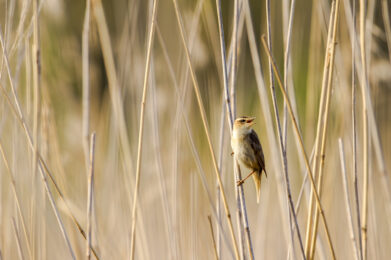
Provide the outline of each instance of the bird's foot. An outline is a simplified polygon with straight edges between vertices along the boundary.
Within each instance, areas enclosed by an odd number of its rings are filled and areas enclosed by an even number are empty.
[[[237,186],[241,186],[244,182],[246,180],[241,179],[243,180],[240,180],[236,182],[237,184]]]

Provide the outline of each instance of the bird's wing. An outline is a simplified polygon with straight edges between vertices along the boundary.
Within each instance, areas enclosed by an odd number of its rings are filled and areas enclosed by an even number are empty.
[[[259,139],[256,133],[252,128],[249,135],[248,135],[252,149],[253,150],[257,161],[260,167],[260,171],[261,173],[263,169],[265,171],[265,175],[267,176],[265,166],[265,161],[263,152],[262,147],[260,143]]]

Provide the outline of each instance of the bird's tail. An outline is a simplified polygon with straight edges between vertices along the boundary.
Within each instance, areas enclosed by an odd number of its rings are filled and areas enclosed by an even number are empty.
[[[260,195],[261,179],[262,175],[261,172],[255,172],[257,173],[253,174],[253,177],[255,185],[257,196],[257,202],[258,204],[260,199]]]

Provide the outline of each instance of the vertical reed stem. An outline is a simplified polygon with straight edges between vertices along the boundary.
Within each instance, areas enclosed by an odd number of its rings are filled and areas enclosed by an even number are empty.
[[[130,259],[134,260],[135,254],[135,235],[137,211],[138,196],[138,192],[140,181],[141,164],[142,154],[142,144],[144,131],[144,121],[145,107],[147,92],[148,82],[148,78],[150,70],[150,65],[152,46],[154,36],[156,19],[157,9],[157,4],[158,0],[153,0],[152,18],[149,31],[148,44],[146,61],[144,77],[143,92],[140,115],[139,133],[138,144],[138,149],[136,175],[136,179],[134,192],[133,199],[132,220],[131,239],[131,244]]]

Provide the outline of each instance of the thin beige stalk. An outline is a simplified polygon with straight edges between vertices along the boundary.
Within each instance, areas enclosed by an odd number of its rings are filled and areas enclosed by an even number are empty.
[[[0,143],[0,152],[2,156],[6,170],[6,171],[9,176],[11,183],[11,187],[14,195],[17,208],[17,210],[22,226],[23,233],[26,241],[25,241],[29,257],[32,259],[32,254],[31,247],[27,230],[26,223],[26,222],[23,216],[22,211],[20,200],[16,188],[16,182],[13,174],[11,171],[8,160],[5,155],[3,146],[1,140]]]
[[[219,171],[222,172],[223,160],[224,151],[225,129],[225,119],[226,115],[225,102],[225,98],[223,94],[222,96],[222,106],[221,119],[219,137],[220,137],[219,144],[219,156],[218,163]],[[216,205],[217,217],[216,222],[218,222],[216,226],[216,245],[217,257],[221,256],[221,244],[219,223],[221,224],[221,202],[220,187],[217,182],[216,185],[217,192],[216,197]]]
[[[236,117],[236,81],[238,53],[240,46],[240,41],[239,40],[243,31],[244,19],[244,15],[241,15],[241,8],[239,8],[239,1],[234,1],[234,13],[233,32],[231,38],[231,43],[228,54],[227,60],[225,60],[226,56],[221,55],[224,60],[221,66],[226,67],[227,71],[226,77],[231,79],[231,98],[230,96],[232,112],[230,121],[233,122]],[[248,253],[250,258],[254,260],[254,255],[251,236],[248,219],[248,216],[243,186],[238,186],[235,183],[242,179],[242,178],[239,162],[234,158],[233,165],[234,177],[235,181],[234,185],[236,203],[237,207],[237,223],[239,232],[238,233],[238,237],[240,244],[241,255],[244,260],[246,258],[244,241],[246,240]],[[221,0],[218,7],[219,9],[218,16],[220,16],[219,21],[220,38],[221,52],[225,52],[225,48],[223,36],[224,34],[223,25],[221,21]],[[224,82],[224,93],[228,93],[229,91],[225,81]],[[232,135],[232,124],[230,127],[230,132]],[[226,101],[226,107],[230,104]]]
[[[328,43],[330,44],[327,49],[329,60],[327,75],[327,90],[324,110],[322,113],[322,124],[323,122],[321,133],[322,131],[321,141],[320,156],[316,159],[320,160],[318,167],[318,181],[317,186],[318,190],[318,194],[321,195],[322,189],[323,172],[326,155],[325,151],[326,147],[326,138],[329,114],[333,77],[334,67],[335,49],[336,41],[337,27],[339,15],[339,11],[340,1],[338,0],[335,3],[333,23],[331,24],[333,28],[331,41]],[[310,259],[312,259],[314,255],[317,234],[318,220],[319,216],[318,212],[315,212],[314,227],[312,233],[311,239]]]
[[[294,89],[291,70],[290,69],[291,61],[290,52],[292,29],[293,21],[296,1],[292,0],[291,3],[288,22],[287,19],[288,7],[289,1],[283,1],[283,20],[284,38],[285,42],[284,43],[285,47],[284,54],[284,87],[288,88],[288,77],[289,77],[291,89]],[[287,112],[286,103],[284,100],[283,120],[282,135],[284,151],[286,154],[287,150]],[[292,212],[290,212],[290,218],[291,242],[290,247],[292,251],[293,258],[295,259],[296,257],[294,243],[294,231],[295,227],[291,225]],[[297,219],[297,213],[296,208],[294,216]],[[288,94],[290,93],[286,88]]]
[[[351,22],[347,24],[351,25],[350,31],[352,51],[352,115],[352,140],[353,160],[352,164],[354,191],[355,197],[357,225],[358,240],[359,250],[359,259],[362,260],[363,258],[362,245],[361,226],[360,209],[359,196],[358,183],[357,160],[357,137],[356,100],[356,38],[356,1],[353,1],[352,16]],[[345,3],[345,9],[347,9],[346,5]],[[348,14],[346,17],[350,17]],[[349,7],[350,10],[350,4]]]
[[[79,222],[76,218],[72,212],[70,207],[53,176],[53,175],[43,159],[41,155],[39,158],[42,165],[47,175],[50,179],[52,181],[53,185],[59,196],[62,200],[65,206],[64,209],[73,222],[76,226],[80,233],[86,241],[87,238],[86,233]],[[99,255],[98,255],[96,250],[91,244],[91,250],[96,259],[100,259]]]
[[[38,0],[33,0],[33,39],[31,56],[32,60],[33,95],[33,135],[34,149],[32,153],[32,172],[34,181],[31,183],[32,187],[32,197],[35,203],[39,205],[38,201],[42,200],[44,201],[42,193],[37,192],[41,189],[33,188],[39,186],[39,180],[37,172],[38,168],[37,166],[38,162],[38,155],[40,148],[40,140],[41,118],[41,63],[39,35],[39,12],[37,7],[38,3]],[[43,219],[39,217],[39,211],[37,206],[33,206],[32,209],[34,213],[32,215],[32,219],[36,220],[35,224],[40,223],[44,229],[45,223]],[[44,233],[44,230],[39,230],[37,227],[37,231],[32,229],[32,234],[38,233],[39,237],[44,237],[44,235],[39,235],[39,233]],[[41,208],[43,211],[45,207],[42,204]],[[36,246],[33,243],[34,251]],[[34,225],[34,228],[39,225]]]
[[[121,94],[120,86],[118,82],[117,74],[113,54],[111,43],[111,39],[108,28],[101,0],[92,0],[91,5],[97,27],[105,66],[107,75],[112,108],[113,110],[114,121],[118,129],[119,141],[124,154],[123,158],[126,158],[121,162],[124,164],[125,172],[130,173],[134,170],[132,162],[132,158],[129,143],[128,133],[125,121],[125,117],[123,109],[123,104]],[[125,178],[126,184],[129,188],[134,188],[134,180],[131,178]],[[146,241],[145,235],[144,226],[140,224],[140,233],[142,241]],[[148,250],[144,250],[145,254],[148,254]],[[143,222],[142,218],[140,218],[140,222]],[[130,190],[129,192],[129,198],[130,196]]]
[[[123,151],[125,160],[123,161],[126,167],[126,171],[130,173],[132,171],[133,167],[132,163],[126,124],[125,123],[125,119],[124,112],[122,107],[123,103],[120,93],[120,86],[118,82],[114,59],[112,49],[111,43],[111,39],[108,28],[104,12],[102,5],[101,0],[91,0],[91,6],[99,35],[100,43],[108,81],[111,103],[113,110],[113,115],[118,128],[121,147]]]
[[[305,162],[307,171],[307,175],[309,176],[311,185],[313,190],[315,191],[315,195],[316,203],[321,215],[325,230],[330,249],[333,257],[335,260],[335,255],[334,250],[330,236],[328,227],[322,206],[320,200],[318,193],[316,192],[316,188],[315,183],[309,163],[307,154],[306,154],[302,138],[297,123],[296,119],[294,115],[292,107],[289,99],[281,81],[281,79],[273,58],[269,50],[265,38],[265,34],[262,37],[262,43],[265,49],[267,54],[271,60],[274,72],[279,86],[285,100],[287,104],[288,111],[294,128],[294,133],[296,134],[296,138],[300,141],[301,152]]]
[[[176,112],[175,119],[175,132],[178,132],[175,135],[178,141],[181,138],[177,135],[180,133],[178,130],[180,122],[180,117],[182,114],[187,124],[187,119],[185,115],[185,108],[182,101],[186,92],[188,88],[188,73],[185,69],[185,76],[181,84],[185,88],[182,90],[183,94],[179,93],[177,80],[176,79],[174,70],[168,54],[167,48],[164,42],[164,40],[159,28],[159,24],[156,24],[156,30],[158,41],[161,45],[162,50],[164,58],[168,66],[168,70],[173,82],[179,103],[178,108]],[[202,8],[204,0],[198,2],[196,14],[193,19],[190,35],[190,39],[194,39],[197,26]],[[220,230],[221,224],[219,211],[219,207],[217,207],[217,214],[216,218],[217,222],[218,238],[218,244],[219,246]],[[175,224],[173,223],[172,225],[174,240],[177,241],[178,231],[174,229]],[[175,248],[175,256],[179,256],[179,249],[180,247],[176,241]],[[153,127],[156,136],[158,136],[157,130],[154,123]],[[153,89],[153,98],[155,98],[155,89]],[[190,48],[191,50],[194,44],[190,44]],[[177,219],[174,217],[167,217],[170,219]],[[157,106],[153,104],[153,108],[156,109],[155,106]],[[174,145],[175,149],[177,149],[177,145]],[[178,196],[174,195],[175,200]],[[157,121],[157,118],[153,120]],[[164,194],[163,197],[167,197]],[[174,208],[178,208],[175,205]],[[221,169],[220,166],[219,164],[219,169]],[[159,148],[155,150],[160,150]],[[160,172],[158,176],[160,177]],[[176,184],[173,186],[176,187]],[[195,42],[191,40],[191,42]],[[155,143],[158,141],[154,141]],[[159,138],[155,139],[158,140]],[[222,150],[222,144],[221,147]]]
[[[34,14],[33,27],[33,36],[32,55],[33,63],[32,61],[33,71],[33,131],[33,135],[34,145],[35,149],[33,153],[33,176],[36,176],[39,148],[39,131],[40,127],[41,115],[41,85],[40,87],[41,79],[41,70],[39,32],[39,14],[37,4],[38,6],[38,0],[33,0],[33,10]]]
[[[32,137],[23,115],[20,104],[14,84],[11,73],[8,57],[4,43],[1,28],[0,29],[0,43],[3,53],[3,59],[5,62],[6,69],[11,88],[11,92],[13,96],[15,103],[16,108],[13,106],[11,101],[7,95],[3,85],[0,86],[2,93],[6,99],[12,110],[15,114],[16,118],[20,121],[27,137],[29,146],[30,146],[32,152],[36,151]],[[53,197],[49,186],[47,182],[46,176],[41,163],[38,160],[38,172],[39,172],[45,188],[48,198],[50,202],[63,237],[65,241],[69,251],[72,258],[75,259],[75,256],[67,234],[60,215],[56,204]]]
[[[152,139],[156,148],[154,150],[156,161],[157,174],[159,182],[160,193],[160,197],[162,204],[163,211],[162,212],[167,239],[168,246],[171,251],[171,255],[167,256],[170,258],[178,259],[176,247],[177,247],[176,240],[176,235],[173,229],[173,224],[172,219],[169,208],[169,201],[167,193],[167,188],[165,176],[167,176],[163,170],[163,163],[161,151],[161,140],[159,132],[159,125],[157,105],[156,94],[156,88],[155,75],[151,75],[150,78],[152,82],[150,83],[151,87],[151,93],[152,107],[151,112],[153,135]],[[154,73],[154,62],[152,59],[151,64],[151,74]]]
[[[223,86],[224,91],[225,103],[227,110],[227,118],[229,123],[229,127],[230,133],[232,133],[233,123],[235,115],[236,106],[235,105],[235,89],[232,84],[232,89],[231,97],[229,93],[228,78],[229,78],[227,69],[226,50],[224,35],[224,30],[222,21],[221,0],[216,0],[216,5],[219,29],[219,39],[221,56],[221,60],[223,75]],[[235,191],[235,196],[237,203],[237,215],[238,237],[240,245],[240,254],[243,259],[244,257],[244,253],[243,236],[244,232],[242,222],[242,214],[241,201],[240,197],[243,192],[241,194],[240,190],[243,190],[242,186],[238,187],[234,187]],[[235,1],[234,6],[234,12],[233,33],[232,50],[231,48],[233,58],[231,60],[231,75],[232,83],[234,84],[234,80],[235,74],[232,70],[236,67],[232,63],[236,63],[237,45],[237,17],[236,13],[238,12],[237,1]],[[238,161],[234,160],[234,172],[235,180],[240,180],[242,176],[238,176],[238,171],[237,162]],[[231,105],[231,100],[233,101]]]
[[[381,3],[383,20],[386,36],[385,34],[388,48],[389,61],[391,62],[391,29],[390,20],[388,2],[390,1],[386,0],[382,0]]]
[[[91,5],[99,35],[101,49],[109,85],[109,90],[114,120],[117,128],[121,150],[124,153],[122,163],[124,164],[125,172],[130,174],[130,173],[134,172],[133,162],[130,149],[127,127],[125,121],[125,117],[123,109],[123,105],[120,86],[118,82],[117,75],[111,43],[111,39],[108,28],[101,0],[92,0]],[[125,179],[126,185],[131,188],[127,191],[130,199],[130,191],[134,186],[134,179],[129,177]],[[140,224],[140,235],[144,246],[146,245],[145,230],[144,226]],[[148,256],[148,249],[144,249],[144,253]],[[143,218],[140,218],[140,222],[143,223]]]
[[[270,107],[267,93],[262,73],[260,58],[255,37],[254,29],[253,27],[251,13],[248,1],[244,1],[245,17],[246,27],[249,44],[254,71],[257,88],[263,115],[264,120],[266,126],[273,126],[273,122],[270,111]],[[270,165],[274,166],[274,171],[279,173],[283,171],[282,170],[281,165],[278,158],[280,158],[277,150],[278,146],[276,140],[275,132],[273,127],[266,127],[266,130],[271,154],[270,159],[271,160]],[[276,179],[278,191],[277,194],[279,200],[279,204],[283,213],[286,209],[286,201],[285,190],[283,182],[283,175],[272,174]],[[283,229],[284,231],[284,241],[287,245],[289,243],[288,239],[289,233],[288,235],[289,227]],[[287,214],[282,214],[283,223],[288,223]]]
[[[302,200],[305,188],[308,178],[308,174],[304,173],[304,178],[301,185],[299,194],[296,202],[295,209],[296,214],[298,215],[300,211],[300,207],[302,204]],[[314,154],[314,149],[313,147],[309,161],[310,165],[312,163]],[[291,250],[293,249],[289,248],[288,247],[287,260],[290,259]],[[295,231],[296,227],[294,225],[293,227],[293,231]],[[293,255],[294,256],[295,256],[294,252]],[[296,257],[293,258],[296,259]]]
[[[160,42],[162,46],[164,56],[168,66],[171,78],[172,78],[179,105],[177,111],[179,115],[176,116],[182,115],[185,127],[195,162],[197,166],[199,175],[203,185],[203,187],[208,196],[208,197],[213,214],[216,218],[216,223],[218,227],[220,235],[223,239],[224,243],[225,241],[228,246],[228,239],[224,231],[221,221],[219,221],[219,216],[218,211],[214,209],[212,201],[212,197],[207,184],[205,174],[203,170],[197,150],[195,146],[194,142],[187,117],[185,112],[186,110],[183,101],[188,84],[184,83],[181,85],[184,85],[183,93],[181,94],[178,88],[178,84],[176,80],[173,68],[170,60],[168,56],[167,49],[165,45],[161,35],[159,31],[159,27],[157,24],[157,34]],[[233,256],[233,252],[230,252],[232,256]]]
[[[144,77],[143,92],[140,115],[139,133],[138,144],[138,150],[136,172],[136,179],[133,198],[132,220],[131,237],[130,259],[134,259],[135,253],[135,237],[137,210],[138,196],[138,192],[140,180],[141,165],[142,153],[142,144],[144,131],[144,117],[146,98],[147,94],[148,80],[150,70],[150,66],[152,46],[153,41],[154,37],[156,18],[157,10],[157,4],[158,0],[154,0],[153,2],[152,19],[150,24],[148,40],[147,54],[146,61]]]
[[[85,231],[83,229],[80,224],[75,217],[70,208],[54,178],[48,167],[40,154],[38,154],[39,158],[38,168],[39,168],[43,181],[47,183],[46,174],[53,183],[55,189],[60,197],[64,203],[66,212],[71,218],[71,219],[77,227],[82,236],[86,239]],[[10,99],[5,92],[4,88],[0,84],[0,89],[8,104],[11,110],[24,130],[30,149],[32,150],[34,149],[31,136],[30,131],[26,123],[25,123],[23,114],[19,114],[18,110],[13,105]],[[96,259],[100,259],[96,252],[96,250],[92,247],[91,249]],[[62,225],[62,222],[59,215],[55,213],[59,225]],[[57,210],[56,205],[52,203],[52,201],[49,197],[49,199],[54,210]],[[60,226],[60,228],[63,234],[67,239],[66,232],[64,235],[65,229]],[[48,196],[52,196],[50,190],[46,189]],[[19,104],[19,102],[16,98],[16,103]]]
[[[315,175],[318,170],[319,160],[321,135],[323,119],[323,114],[327,89],[328,72],[330,68],[330,57],[329,48],[331,41],[335,8],[335,3],[333,0],[330,14],[329,23],[329,27],[326,45],[326,49],[324,63],[323,71],[322,86],[319,107],[317,128],[315,142],[315,149],[314,160],[312,166],[312,170]],[[306,256],[309,257],[311,252],[311,247],[313,224],[314,204],[313,200],[314,200],[313,190],[311,190],[311,196],[310,196],[308,212],[307,216],[306,235],[305,248]],[[317,177],[314,175],[315,179]]]
[[[228,223],[231,235],[232,242],[234,249],[236,259],[240,259],[239,252],[234,232],[231,217],[229,210],[225,193],[220,176],[219,170],[217,164],[216,158],[214,153],[209,131],[209,128],[206,119],[206,115],[200,93],[198,84],[195,73],[192,66],[190,58],[190,54],[185,39],[183,25],[176,0],[173,0],[175,10],[178,24],[183,45],[185,51],[188,64],[190,71],[194,89],[196,94],[198,104],[200,111],[203,124],[204,128],[207,138],[208,144],[212,158],[213,163],[216,176],[220,186],[220,189],[223,200],[226,216]]]
[[[90,116],[90,95],[89,72],[89,36],[90,14],[90,0],[86,0],[86,6],[83,26],[82,39],[82,92],[82,110],[83,108],[82,117],[82,140],[84,152],[86,163],[86,169],[89,164],[88,160],[89,156],[88,148],[89,150],[89,138]]]
[[[225,92],[224,92],[226,104],[227,114],[227,118],[229,123],[230,129],[232,132],[233,123],[232,110],[231,106],[231,102],[228,90],[228,75],[227,70],[226,55],[226,51],[224,39],[224,31],[222,22],[221,1],[222,0],[216,0],[217,15],[218,19],[219,29],[219,35],[221,54],[221,58],[223,73],[223,83]]]
[[[373,110],[370,92],[370,88],[366,88],[366,94],[368,125],[368,129],[373,146],[374,151],[376,156],[377,162],[381,176],[381,184],[386,200],[390,203],[386,203],[386,211],[389,229],[391,232],[391,191],[387,168],[386,168],[383,150],[381,141],[379,135],[379,130],[376,122],[375,115]],[[356,24],[355,13],[355,2],[353,2],[353,11],[352,13],[349,1],[346,0],[345,7],[347,15],[344,15],[348,21],[348,26],[350,31],[350,35],[352,46],[354,42],[354,46],[358,46],[358,42],[356,40],[356,33],[354,25]],[[355,53],[354,67],[358,75],[362,75],[362,70],[360,60],[360,53],[353,51]],[[385,29],[386,38],[390,37],[387,32],[388,30],[386,27]],[[362,84],[362,77],[358,77],[359,84]],[[373,14],[374,8],[372,8],[371,14]],[[382,8],[383,13],[385,12],[383,6]],[[385,27],[390,26],[385,23]],[[370,31],[366,35],[371,35]],[[361,228],[361,224],[359,223]]]
[[[290,181],[288,171],[288,165],[286,149],[284,145],[283,134],[282,132],[276,96],[273,72],[272,56],[269,56],[268,62],[269,68],[270,89],[272,97],[273,106],[279,144],[280,157],[282,162],[284,175],[285,185],[285,193],[287,197],[287,201],[289,206],[288,213],[289,229],[291,233],[290,246],[292,248],[294,247],[293,242],[293,236],[292,234],[293,230],[291,218],[292,216],[294,221],[296,228],[297,235],[299,242],[301,252],[304,259],[306,258],[305,256],[304,249],[299,226],[296,213],[295,213],[291,190],[290,185]],[[272,42],[271,41],[271,17],[270,0],[266,0],[266,4],[267,36],[267,43],[268,49],[271,53]],[[284,105],[286,102],[284,100]],[[286,89],[286,86],[283,87]]]
[[[7,71],[7,75],[9,79],[11,87],[11,92],[14,99],[15,106],[10,99],[2,85],[0,85],[0,89],[8,104],[12,112],[20,124],[23,129],[27,139],[31,151],[35,150],[30,130],[25,120],[25,117],[21,109],[21,107],[17,93],[15,89],[10,70],[9,65],[7,52],[4,48],[4,44],[0,27],[0,42],[3,49],[3,54]],[[70,246],[64,227],[62,226],[62,222],[60,216],[57,212],[57,207],[52,197],[50,199],[51,193],[49,186],[46,187],[47,183],[46,181],[45,174],[50,178],[54,185],[55,189],[64,203],[68,215],[69,215],[81,234],[86,240],[86,236],[84,231],[80,224],[75,217],[57,184],[45,162],[39,152],[38,154],[39,161],[38,166],[42,178],[45,184],[46,191],[54,211],[61,230],[65,240],[67,241],[67,245]],[[97,260],[99,258],[94,248],[90,248]]]
[[[349,193],[347,177],[344,150],[343,143],[341,138],[338,139],[339,147],[340,159],[342,176],[344,191],[344,196],[346,204],[346,210],[349,226],[350,238],[351,238],[353,254],[354,254],[356,260],[360,260],[359,256],[356,241],[355,234],[354,236],[353,220],[351,206]]]
[[[0,85],[0,89],[8,104],[12,112],[20,124],[23,129],[27,139],[30,149],[34,152],[34,147],[31,135],[30,129],[25,121],[25,117],[21,109],[20,102],[14,87],[12,79],[10,75],[8,59],[5,51],[3,54],[6,62],[5,62],[10,82],[11,87],[11,91],[14,99],[15,105],[11,101],[2,85]],[[86,239],[85,233],[83,229],[71,211],[69,206],[51,173],[45,162],[40,154],[38,153],[39,160],[38,167],[40,171],[41,177],[47,174],[53,183],[56,191],[59,195],[59,197],[63,200],[67,213],[71,218],[84,238]],[[56,217],[60,217],[56,212],[57,208],[56,204],[51,204],[55,212]],[[98,260],[99,258],[94,248],[91,248],[94,255]],[[64,229],[60,225],[60,229],[61,229],[67,241],[67,236]],[[48,196],[52,196],[48,185],[46,191]],[[3,41],[1,35],[1,27],[0,29],[0,42],[3,48]],[[58,223],[62,225],[61,219],[57,219]],[[43,178],[43,180],[46,184],[46,178]],[[52,202],[52,199],[48,199]],[[47,192],[49,188],[49,193]]]
[[[230,81],[231,94],[230,92],[231,98],[232,113],[231,115],[233,120],[235,119],[236,115],[236,76],[237,72],[238,40],[238,25],[239,9],[239,5],[238,0],[234,0],[233,26],[232,39],[232,54],[231,71],[230,75],[231,83]],[[219,41],[223,40],[225,39],[219,39],[221,40]],[[220,4],[221,6],[221,1]]]
[[[13,229],[15,236],[17,246],[19,257],[19,258],[23,260],[25,259],[23,253],[21,246],[21,243],[17,228],[16,225],[15,220],[12,216],[12,223]]]
[[[204,189],[207,194],[208,199],[212,210],[213,215],[217,218],[217,213],[213,205],[213,202],[211,193],[207,183],[205,171],[203,169],[200,158],[195,145],[193,135],[189,124],[188,119],[184,111],[183,97],[181,98],[176,84],[174,84],[176,92],[178,97],[179,105],[179,110],[182,111],[182,115],[184,122],[185,127],[190,145],[191,151],[193,155],[194,160],[198,169],[198,172]],[[219,226],[221,233],[232,257],[234,257],[234,252],[233,252],[231,247],[229,247],[229,240],[224,232],[224,230],[221,222],[216,222]]]
[[[237,207],[237,223],[238,233],[239,247],[241,258],[245,260],[245,252],[244,239],[245,231],[242,224],[245,220],[244,219],[242,208],[242,203],[241,203],[243,196],[243,189],[242,185],[238,186],[237,187],[236,182],[242,179],[242,178],[239,164],[234,155],[233,164],[234,177],[235,181],[234,184],[235,196]],[[235,68],[234,64],[236,63],[236,58],[235,49],[237,48],[235,42],[235,36],[233,36],[233,48],[231,74],[230,76],[231,80],[231,90],[230,94],[232,110],[232,121],[236,116],[236,90],[234,81],[235,75]],[[251,239],[246,239],[249,243],[249,249],[251,249]],[[250,250],[249,254],[252,255],[251,250]],[[230,129],[231,135],[232,133],[232,129]],[[234,32],[234,35],[238,33]],[[234,14],[235,18],[237,16]],[[236,10],[236,6],[234,9]],[[236,23],[234,20],[234,24]],[[234,31],[236,30],[234,27]]]
[[[210,227],[211,234],[213,245],[215,257],[216,260],[220,259],[219,258],[218,256],[216,244],[215,237],[213,230],[213,226],[212,222],[211,217],[212,216],[208,215],[208,219]]]
[[[238,186],[237,187],[236,182],[242,179],[242,177],[239,163],[234,156],[234,161],[233,165],[234,169],[235,181],[234,186],[236,198],[238,203],[237,207],[238,219],[237,217],[238,225],[238,230],[240,230],[239,236],[240,238],[239,240],[242,258],[245,259],[244,239],[243,236],[245,233],[246,239],[248,252],[250,259],[254,259],[254,255],[251,236],[248,220],[248,217],[244,193],[244,189],[242,185]],[[231,122],[233,122],[236,117],[236,87],[238,51],[238,30],[240,14],[239,7],[239,0],[234,0],[234,14],[232,42],[232,57],[230,79],[231,77],[231,95],[232,107]],[[222,32],[223,29],[223,25],[220,23],[219,27]],[[221,44],[225,39],[220,38]],[[223,67],[227,63],[224,60]],[[230,131],[232,135],[232,124]],[[219,8],[221,11],[221,1]],[[222,36],[221,32],[219,36]],[[223,48],[220,49],[223,51]],[[226,85],[223,87],[227,87]]]
[[[362,242],[363,260],[367,259],[367,225],[368,203],[368,140],[368,120],[367,109],[366,90],[368,87],[367,74],[367,70],[365,44],[365,20],[366,4],[364,0],[360,0],[359,4],[360,6],[360,45],[362,68],[362,75],[361,88],[362,92],[363,116],[363,137],[362,135],[363,141],[363,189],[362,196],[363,200],[362,205],[362,225],[361,229],[362,235]]]
[[[95,132],[91,134],[90,146],[90,150],[89,155],[90,153],[89,162],[88,183],[88,189],[87,210],[87,229],[86,250],[86,256],[87,260],[91,258],[92,239],[91,232],[91,223],[93,203],[94,179],[94,169],[95,147],[95,139],[96,135]]]

